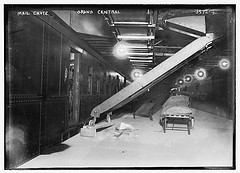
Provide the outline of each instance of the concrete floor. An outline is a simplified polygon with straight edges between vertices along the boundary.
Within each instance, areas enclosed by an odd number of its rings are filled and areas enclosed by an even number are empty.
[[[187,167],[201,167],[232,166],[233,131],[233,121],[208,113],[202,111],[196,110],[195,123],[194,130],[191,130],[191,135],[188,135],[187,131],[175,131],[169,130],[164,134],[162,128],[159,124],[159,111],[153,115],[153,121],[146,117],[141,117],[137,116],[134,120],[132,114],[125,114],[111,121],[117,124],[113,126],[97,133],[97,137],[93,138],[83,137],[78,134],[69,139],[57,146],[47,153],[39,156],[20,166],[19,168],[68,168],[101,167]],[[121,122],[122,122],[132,125],[136,130],[128,133],[124,133],[118,138],[114,137],[115,128],[118,127]]]

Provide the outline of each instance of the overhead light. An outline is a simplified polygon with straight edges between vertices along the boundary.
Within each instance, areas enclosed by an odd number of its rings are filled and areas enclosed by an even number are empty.
[[[127,43],[125,42],[121,42],[123,41],[119,42],[114,46],[113,51],[114,56],[115,56],[120,59],[126,59],[129,53],[129,49],[127,47]]]
[[[131,73],[131,77],[134,81],[135,80],[142,76],[143,74],[143,70],[139,69],[133,69]]]
[[[140,72],[134,72],[134,74],[133,74],[135,78],[141,77],[139,76],[141,75]]]
[[[117,37],[118,39],[127,40],[150,40],[154,39],[154,36],[148,36],[134,35],[118,35]]]
[[[190,74],[186,75],[185,75],[184,79],[186,83],[188,83],[192,82],[192,75],[188,75]]]
[[[229,69],[230,65],[230,61],[227,59],[221,59],[219,62],[219,66],[222,70],[226,70]]]
[[[201,80],[205,79],[207,75],[206,74],[206,70],[202,68],[198,69],[197,69],[194,74],[194,76],[197,80]]]
[[[203,77],[204,76],[204,72],[202,71],[198,71],[197,75],[200,77]]]
[[[184,84],[184,80],[181,78],[182,79],[178,79],[177,82],[178,85],[183,85]]]

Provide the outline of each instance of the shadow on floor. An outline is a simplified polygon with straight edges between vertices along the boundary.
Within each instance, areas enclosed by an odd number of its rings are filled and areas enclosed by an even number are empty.
[[[103,127],[96,129],[96,132],[99,132],[108,128],[112,127],[114,124],[110,124],[112,125],[109,125],[105,127]]]
[[[50,154],[58,152],[61,152],[69,148],[71,146],[64,144],[59,144],[57,145],[52,147],[48,149],[41,154],[45,155]]]

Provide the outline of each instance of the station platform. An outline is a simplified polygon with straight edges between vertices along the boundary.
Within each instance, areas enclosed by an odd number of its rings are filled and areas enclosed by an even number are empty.
[[[34,168],[78,168],[121,167],[220,167],[228,167],[232,166],[233,158],[233,122],[229,119],[198,110],[196,110],[194,130],[192,130],[190,135],[185,131],[168,130],[165,134],[159,123],[159,116],[161,109],[153,115],[153,122],[147,117],[138,116],[134,119],[132,113],[123,113],[111,120],[114,125],[98,132],[95,138],[84,137],[78,134],[47,151],[43,154],[29,161],[17,168],[23,169]],[[122,122],[134,128],[132,131],[127,131],[116,137],[116,130]]]

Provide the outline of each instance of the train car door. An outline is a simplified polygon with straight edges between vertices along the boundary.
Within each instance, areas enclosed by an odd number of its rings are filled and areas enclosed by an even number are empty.
[[[72,51],[70,55],[69,77],[68,89],[69,101],[69,110],[68,127],[72,126],[78,123],[79,122],[80,108],[80,65],[81,53],[80,53],[76,51]]]

